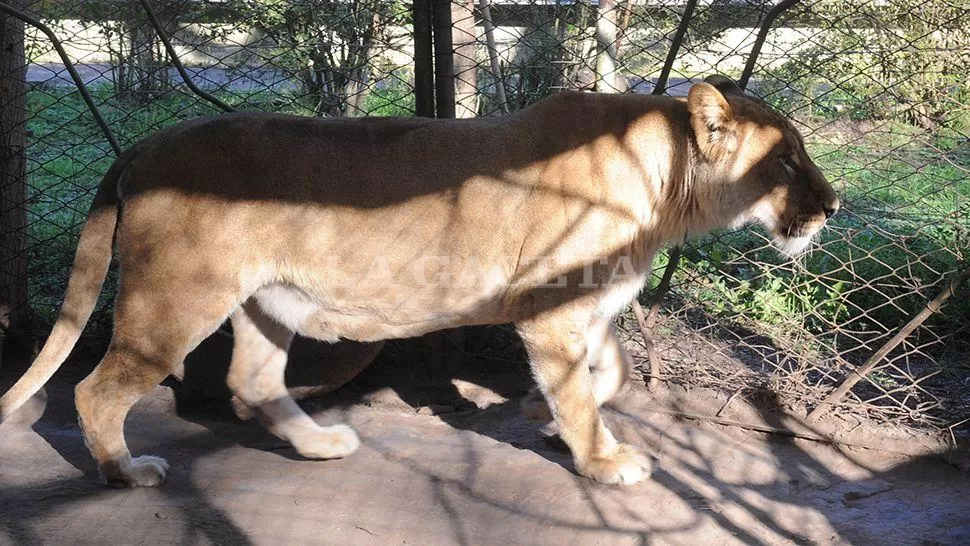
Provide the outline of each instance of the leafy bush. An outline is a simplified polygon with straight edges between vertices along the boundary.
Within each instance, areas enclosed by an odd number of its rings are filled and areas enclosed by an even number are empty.
[[[966,77],[970,70],[970,51],[965,47],[970,40],[970,12],[963,6],[942,0],[861,3],[842,0],[830,0],[810,5],[805,16],[822,28],[810,34],[800,50],[779,68],[769,70],[762,92],[777,106],[789,113],[799,112],[809,116],[828,116],[845,113],[852,119],[897,119],[928,130],[951,126],[965,129],[970,127],[970,118],[965,106],[970,100]]]
[[[364,103],[374,81],[375,59],[391,46],[395,30],[405,24],[411,15],[408,5],[396,0],[372,0],[349,2],[330,0],[305,0],[297,2],[286,0],[229,0],[226,6],[237,26],[244,29],[255,29],[269,39],[269,50],[263,54],[263,62],[268,62],[301,83],[300,97],[315,114],[328,116],[359,115],[366,111]]]

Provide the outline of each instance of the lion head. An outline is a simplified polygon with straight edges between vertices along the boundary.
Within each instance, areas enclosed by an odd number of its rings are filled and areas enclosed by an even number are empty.
[[[806,248],[831,216],[840,208],[839,200],[831,186],[806,152],[803,139],[790,121],[756,98],[746,96],[732,80],[722,76],[710,76],[702,83],[695,84],[690,90],[687,101],[699,154],[698,170],[705,180],[701,202],[709,206],[708,215],[724,225],[736,225],[756,221],[770,231],[779,247],[788,254],[795,254]]]

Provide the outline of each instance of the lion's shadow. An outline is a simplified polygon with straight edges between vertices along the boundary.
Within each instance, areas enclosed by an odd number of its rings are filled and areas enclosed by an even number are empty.
[[[287,385],[306,397],[299,402],[309,414],[317,414],[358,405],[379,405],[393,409],[434,415],[455,428],[476,432],[521,449],[528,449],[549,460],[572,469],[568,448],[542,424],[526,419],[520,410],[520,401],[535,384],[529,371],[527,357],[521,342],[510,325],[463,328],[411,339],[390,341],[370,363],[369,348],[357,343],[357,350],[300,339],[294,344],[287,370]],[[216,336],[205,343],[186,360],[183,383],[176,390],[179,416],[211,428],[232,434],[241,427],[224,381],[232,345]],[[258,439],[249,434],[242,443],[248,447],[272,450],[287,458],[302,459],[286,443],[267,434]],[[341,374],[325,368],[345,366],[360,372],[333,392],[321,393],[319,387]],[[352,359],[351,363],[341,362],[339,358]]]

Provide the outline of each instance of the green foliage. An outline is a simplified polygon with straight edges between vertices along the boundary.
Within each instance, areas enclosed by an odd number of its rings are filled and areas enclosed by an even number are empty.
[[[970,100],[970,91],[966,78],[970,70],[970,9],[946,0],[902,1],[863,4],[844,0],[829,0],[811,4],[807,13],[823,29],[813,33],[802,49],[779,68],[771,69],[762,92],[777,106],[788,112],[802,111],[811,116],[847,115],[851,119],[898,119],[929,130],[949,125],[965,129],[970,127],[970,119],[965,106]]]
[[[803,269],[783,266],[784,260],[775,249],[768,247],[748,249],[750,237],[747,233],[718,233],[696,241],[684,249],[685,266],[680,273],[685,289],[715,315],[726,318],[742,315],[749,320],[774,325],[788,325],[818,333],[847,314],[848,308],[842,298],[847,286],[846,282],[836,279],[818,278]]]
[[[380,85],[375,86],[367,96],[362,108],[365,115],[372,116],[399,117],[410,117],[414,115],[415,109],[415,98],[412,88],[405,80],[396,78],[387,80]]]
[[[317,115],[339,116],[344,115],[359,115],[365,112],[364,104],[374,79],[375,61],[394,39],[393,29],[405,24],[410,12],[407,4],[399,0],[368,0],[349,2],[337,0],[229,0],[225,6],[240,28],[257,30],[270,40],[271,46],[264,56],[271,59],[274,68],[280,69],[301,83],[300,95],[305,104]]]

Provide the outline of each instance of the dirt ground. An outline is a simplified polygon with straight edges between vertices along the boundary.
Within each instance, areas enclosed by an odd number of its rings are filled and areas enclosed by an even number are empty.
[[[618,437],[646,448],[657,460],[653,478],[629,488],[605,487],[575,475],[565,448],[547,429],[522,417],[517,402],[530,386],[527,373],[514,367],[492,372],[474,367],[446,378],[375,365],[338,392],[304,403],[320,423],[348,422],[357,429],[364,445],[352,457],[333,461],[306,461],[255,423],[236,420],[226,403],[179,400],[180,385],[169,381],[136,406],[126,425],[132,453],[160,455],[172,464],[168,482],[155,489],[113,490],[96,484],[96,470],[81,437],[72,400],[72,386],[90,367],[80,357],[66,365],[48,386],[45,401],[38,399],[14,421],[0,425],[0,544],[70,543],[75,544],[566,544],[970,544],[970,479],[960,468],[935,457],[908,457],[866,449],[850,448],[679,418],[671,412],[692,412],[682,402],[705,393],[650,393],[636,383],[603,413]],[[783,418],[763,414],[761,421],[773,427],[783,426]]]

